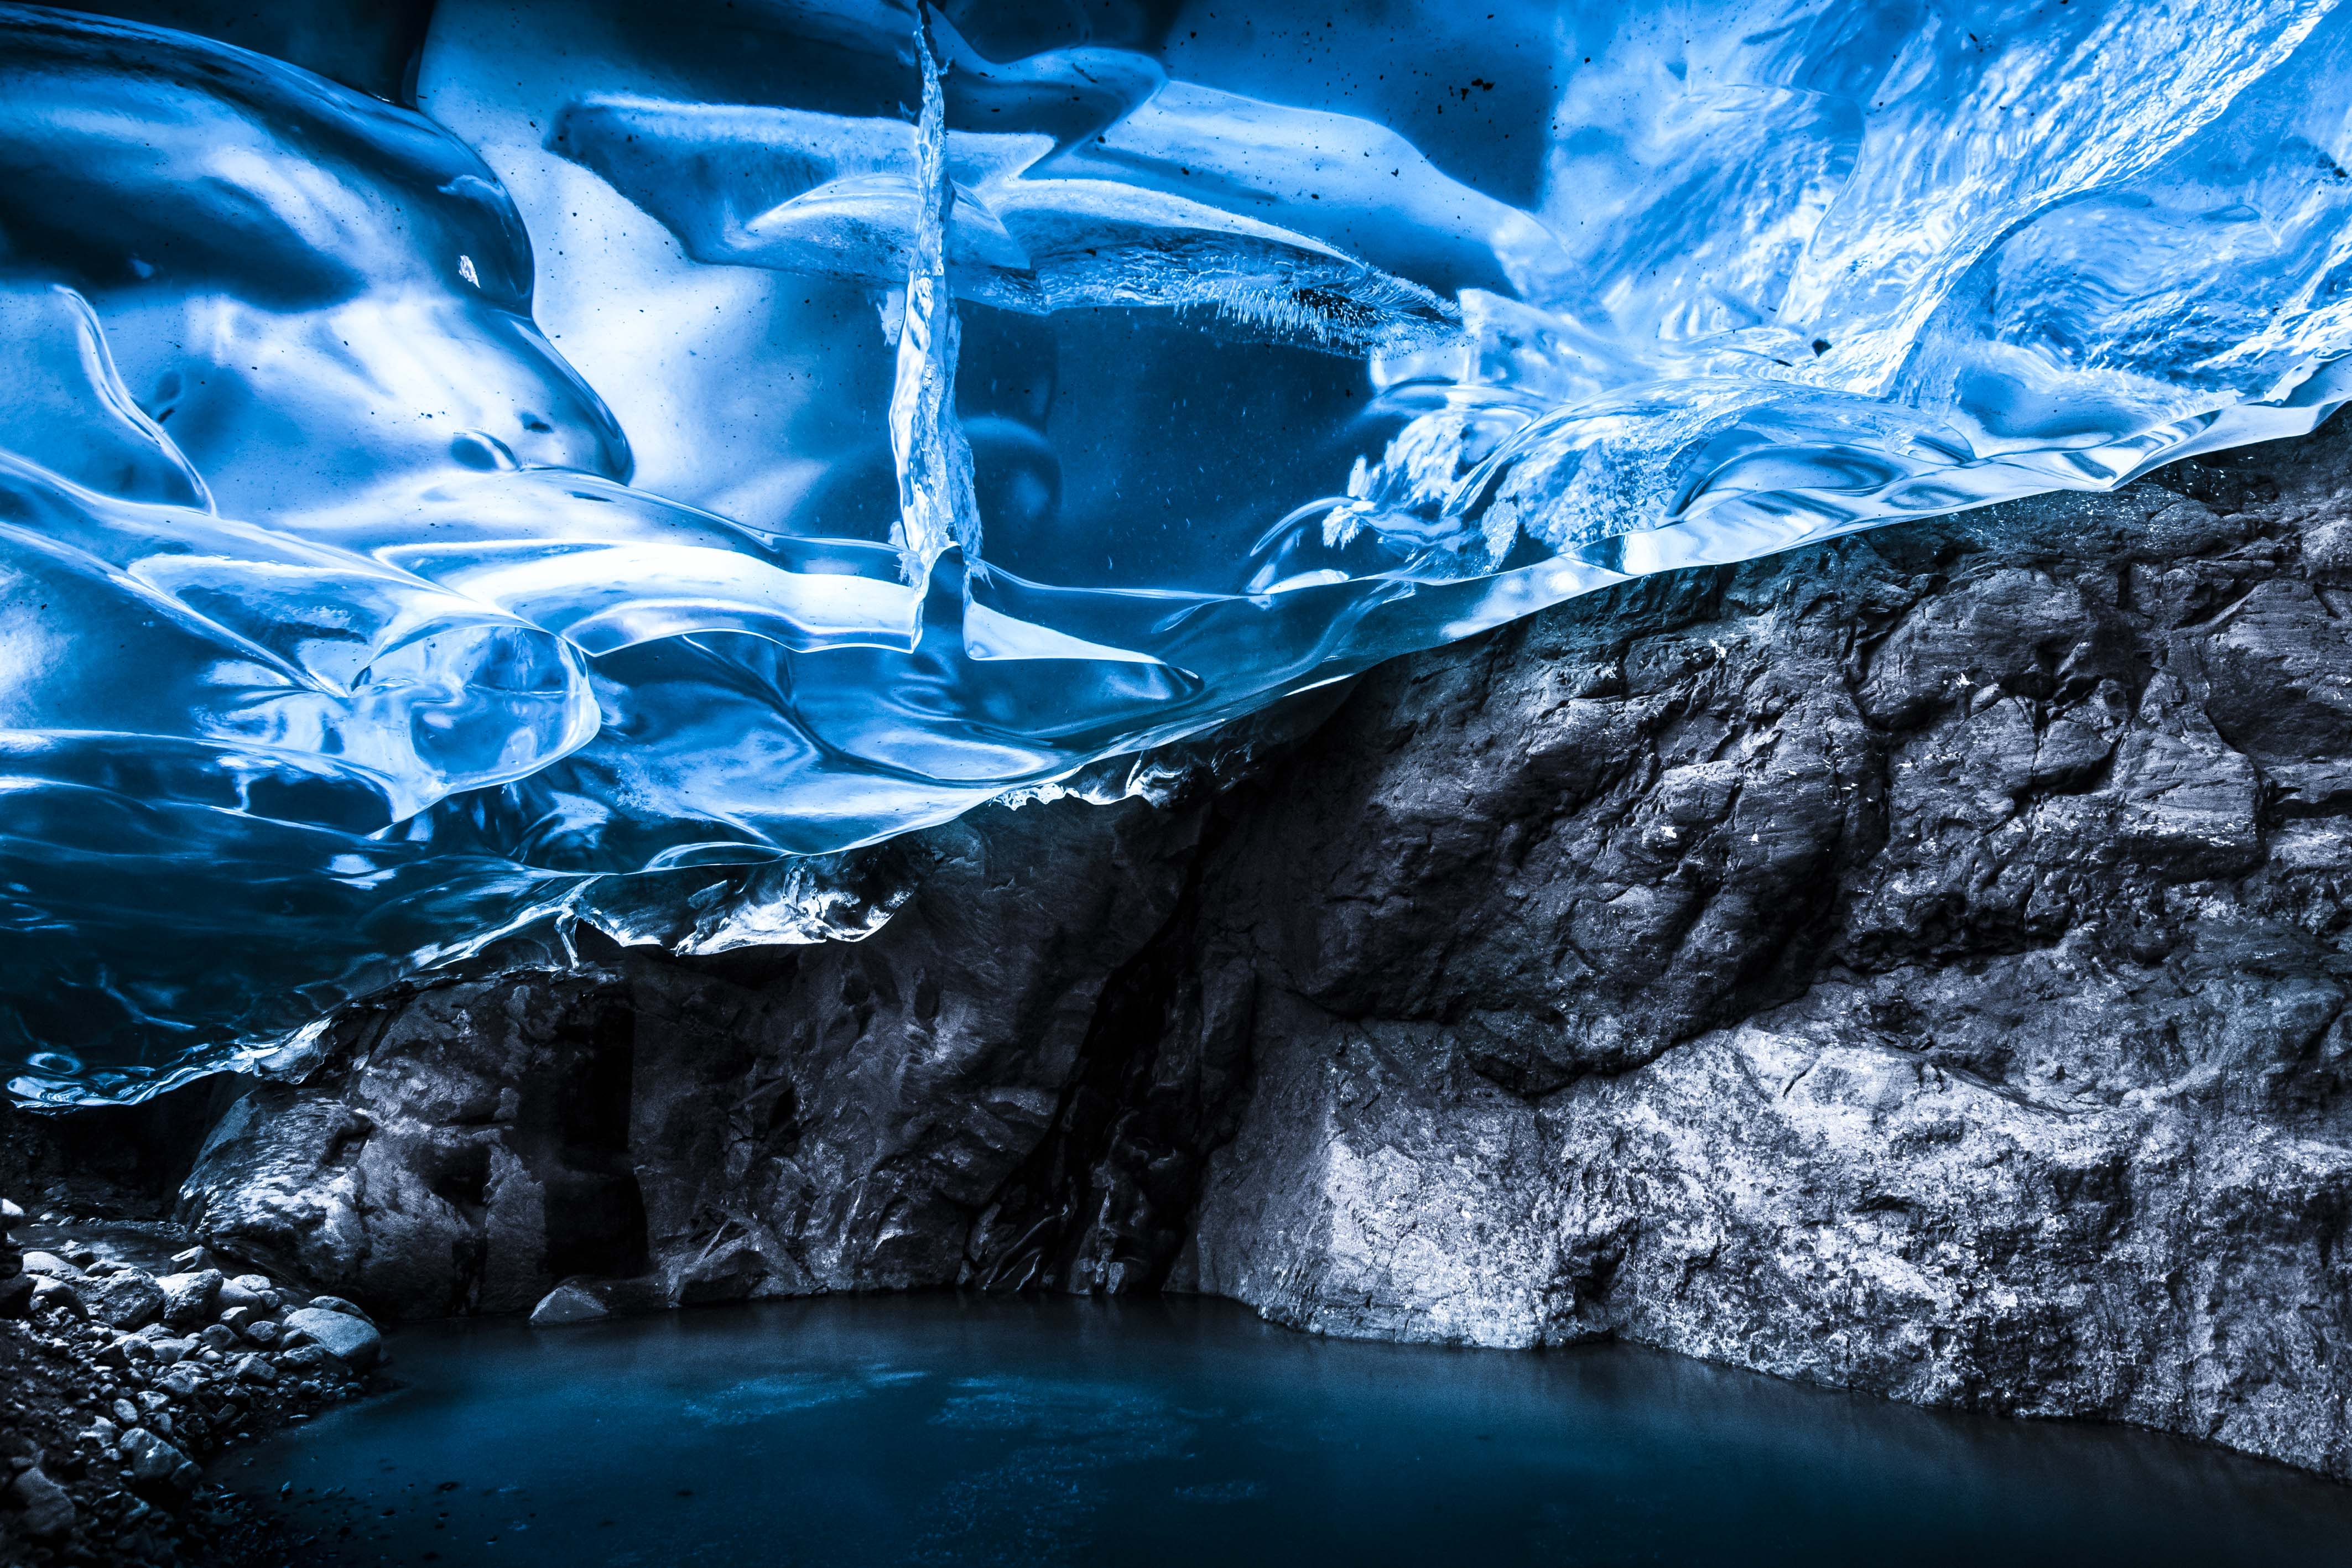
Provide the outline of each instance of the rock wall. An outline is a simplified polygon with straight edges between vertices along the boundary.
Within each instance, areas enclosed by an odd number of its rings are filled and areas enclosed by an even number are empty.
[[[1236,1140],[1215,1155],[1178,1280],[1318,1332],[1513,1346],[1613,1333],[1731,1364],[1941,1404],[2142,1421],[2352,1476],[2352,1117],[2346,888],[2352,873],[2352,526],[2347,440],[2330,435],[2168,472],[2115,497],[2053,498],[1863,537],[1773,561],[1645,584],[1376,674],[1205,872],[1204,960],[1255,993],[1255,1090]]]
[[[215,1131],[182,1201],[211,1242],[394,1311],[517,1310],[564,1274],[597,1275],[648,1301],[930,1284],[1216,1291],[1314,1331],[1506,1346],[1616,1334],[1738,1364],[1944,1404],[2144,1421],[2352,1477],[2352,1162],[2346,883],[2352,874],[2352,443],[2329,434],[2178,467],[2112,497],[2057,497],[1859,537],[1772,560],[1641,582],[1365,677],[1334,717],[1236,788],[1182,805],[992,809],[901,848],[915,899],[866,943],[684,962],[613,952],[591,973],[474,980],[343,1019],[327,1066],[302,1086],[257,1089]]]
[[[507,974],[407,994],[341,1019],[324,1065],[300,1084],[257,1085],[213,1129],[181,1194],[180,1218],[225,1252],[278,1265],[400,1316],[527,1310],[563,1277],[628,1281],[634,1301],[668,1303],[955,1282],[974,1219],[1038,1145],[1070,1088],[1108,980],[1159,932],[1176,901],[1206,810],[1064,801],[984,811],[893,851],[917,893],[878,934],[862,942],[761,949],[685,962],[608,947],[578,975]]]

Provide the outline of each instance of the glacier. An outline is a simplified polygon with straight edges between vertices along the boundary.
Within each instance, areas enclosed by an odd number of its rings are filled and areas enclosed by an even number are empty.
[[[850,0],[438,0],[398,102],[205,37],[52,8],[0,6],[0,1071],[28,1101],[131,1100],[202,1071],[289,1065],[340,1004],[518,946],[562,962],[579,926],[686,951],[863,936],[893,907],[844,855],[1000,798],[1150,790],[1153,770],[1112,764],[1366,668],[1645,573],[1744,559],[1865,528],[2051,490],[2109,488],[2183,455],[2308,431],[2352,392],[2352,16],[2332,0],[1621,0],[1468,10],[1403,0],[1352,18],[1303,5]]]

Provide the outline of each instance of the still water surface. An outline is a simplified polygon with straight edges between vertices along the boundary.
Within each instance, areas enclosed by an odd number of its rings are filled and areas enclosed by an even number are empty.
[[[829,1300],[698,1311],[538,1333],[509,1322],[436,1325],[394,1335],[395,1393],[328,1416],[222,1460],[215,1477],[241,1492],[272,1499],[347,1562],[541,1568],[1027,1563],[1368,1565],[1697,1563],[2252,1564],[2352,1563],[2352,1489],[2146,1432],[1942,1415],[1795,1385],[1619,1345],[1529,1354],[1323,1342],[1269,1327],[1231,1303],[937,1296]]]

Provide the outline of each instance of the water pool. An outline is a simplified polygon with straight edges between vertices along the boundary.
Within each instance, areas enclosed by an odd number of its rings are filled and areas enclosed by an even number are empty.
[[[1935,1414],[1612,1345],[1529,1354],[1325,1342],[1270,1327],[1232,1303],[925,1296],[835,1299],[689,1312],[546,1333],[497,1321],[403,1329],[392,1338],[397,1388],[222,1459],[215,1479],[289,1514],[329,1562],[514,1565],[1153,1563],[2352,1563],[2352,1488],[2144,1431]]]

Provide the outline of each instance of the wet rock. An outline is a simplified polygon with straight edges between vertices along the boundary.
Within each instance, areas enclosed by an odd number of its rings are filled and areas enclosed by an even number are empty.
[[[351,1301],[338,1296],[322,1294],[310,1298],[306,1305],[314,1310],[341,1313],[373,1325],[373,1320],[370,1314]]]
[[[299,1375],[312,1376],[335,1373],[342,1369],[342,1364],[320,1343],[307,1342],[281,1350],[273,1359],[281,1369]]]
[[[85,1303],[98,1321],[117,1328],[135,1329],[155,1321],[163,1310],[164,1294],[154,1279],[140,1270],[127,1269],[94,1277],[79,1290]]]
[[[530,1323],[536,1328],[558,1327],[603,1320],[610,1316],[610,1310],[603,1301],[582,1285],[567,1281],[558,1286],[539,1302],[530,1315]]]
[[[183,1493],[192,1491],[202,1477],[198,1469],[181,1450],[143,1427],[124,1432],[119,1445],[134,1485],[146,1489]]]
[[[66,1490],[37,1466],[18,1473],[8,1487],[14,1500],[24,1511],[20,1521],[26,1533],[36,1541],[56,1542],[70,1533],[77,1521],[77,1508]]]
[[[165,1276],[155,1281],[163,1295],[161,1312],[163,1322],[176,1328],[193,1328],[209,1321],[215,1309],[215,1301],[224,1279],[219,1270],[210,1269]]]
[[[224,1320],[232,1312],[243,1312],[249,1316],[263,1314],[273,1309],[273,1294],[264,1280],[257,1287],[254,1282],[262,1277],[247,1275],[223,1281],[216,1293],[215,1308]]]
[[[351,1367],[362,1371],[375,1364],[382,1354],[382,1342],[377,1330],[362,1319],[341,1312],[316,1308],[306,1308],[287,1313],[284,1326],[308,1335],[312,1342]]]
[[[79,1293],[71,1283],[62,1279],[30,1274],[33,1283],[31,1305],[36,1312],[58,1312],[85,1322],[89,1314]]]
[[[1321,1333],[1492,1344],[1547,1344],[1612,1334],[1759,1369],[1933,1403],[2145,1421],[2352,1477],[2352,1308],[2339,1263],[2352,1239],[2352,933],[2341,914],[2352,877],[2352,712],[2341,699],[2341,559],[2304,548],[2352,507],[2352,437],[2338,432],[2168,471],[2112,497],[2049,499],[1892,530],[1766,562],[1631,586],[1372,675],[1204,870],[1190,969],[1241,996],[1253,1087],[1234,1140],[1213,1156],[1175,1279]],[[1205,1028],[1180,1007],[1163,1013],[1160,1060],[1201,1051]]]

